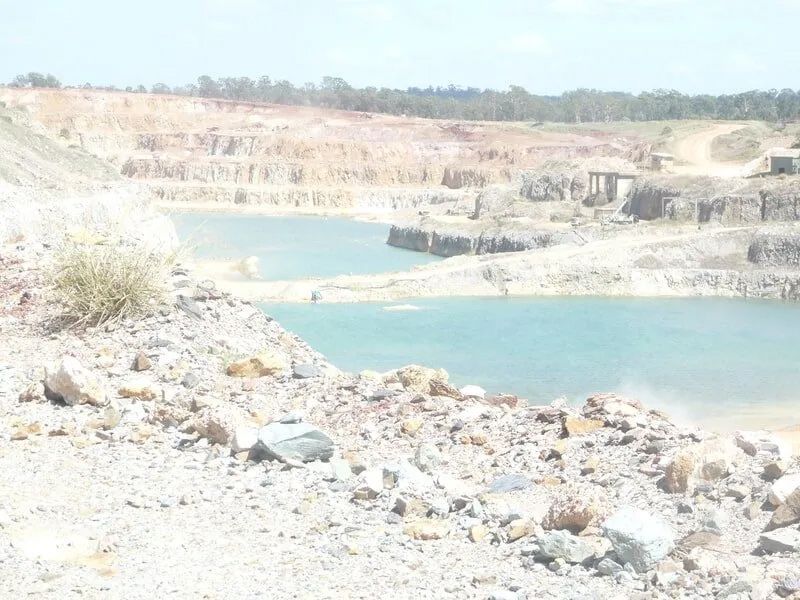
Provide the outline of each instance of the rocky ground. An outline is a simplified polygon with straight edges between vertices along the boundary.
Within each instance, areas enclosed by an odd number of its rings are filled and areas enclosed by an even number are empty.
[[[345,374],[250,304],[220,292],[177,264],[170,279],[171,297],[149,317],[99,329],[64,328],[47,283],[53,244],[19,235],[0,249],[0,468],[6,477],[0,502],[0,584],[4,597],[85,598],[372,598],[383,595],[404,598],[787,598],[800,591],[797,567],[800,550],[800,465],[781,441],[759,432],[718,439],[703,431],[680,429],[662,414],[612,394],[592,396],[582,407],[530,405],[515,396],[489,397],[475,386],[454,390],[443,371],[411,366],[387,373]]]

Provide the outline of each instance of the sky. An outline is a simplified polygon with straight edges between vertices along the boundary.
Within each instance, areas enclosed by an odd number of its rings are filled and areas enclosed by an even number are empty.
[[[800,0],[453,0],[96,0],[0,0],[0,82],[8,82],[17,74],[33,71],[54,73],[64,84],[127,85],[162,83],[175,85],[193,82],[199,76],[268,76],[300,84],[319,81],[326,75],[342,77],[353,86],[400,87],[450,84],[507,90],[512,83],[537,94],[555,94],[580,87],[632,92],[668,87],[687,93],[730,93],[756,89],[800,88],[800,47],[796,35],[800,14]]]

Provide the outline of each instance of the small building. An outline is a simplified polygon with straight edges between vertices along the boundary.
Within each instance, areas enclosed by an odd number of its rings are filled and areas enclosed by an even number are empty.
[[[785,174],[797,174],[800,170],[800,150],[781,150],[781,151],[771,154],[769,158],[769,166],[770,174],[774,175]]]
[[[674,163],[674,155],[667,153],[657,153],[655,152],[650,154],[650,168],[655,171],[669,170]]]

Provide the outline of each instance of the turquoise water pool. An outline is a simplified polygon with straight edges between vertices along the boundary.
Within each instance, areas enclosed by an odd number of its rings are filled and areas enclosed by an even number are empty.
[[[262,308],[345,370],[386,370],[411,363],[447,368],[455,384],[478,384],[489,391],[514,393],[534,403],[548,403],[561,396],[577,403],[593,392],[615,391],[636,396],[649,405],[666,410],[675,417],[725,429],[771,427],[797,423],[800,406],[800,305],[768,301],[709,298],[685,299],[561,298],[451,298],[407,301],[419,310],[385,310],[393,304],[265,304]],[[199,256],[217,259],[258,255],[265,279],[284,279],[405,269],[438,258],[385,246],[386,226],[340,219],[183,214],[174,216],[182,239],[191,239]]]
[[[296,279],[311,277],[328,277],[346,273],[365,274],[408,269],[412,266],[441,259],[432,255],[399,249],[385,244],[389,228],[386,224],[368,223],[340,218],[231,215],[210,213],[176,213],[171,216],[181,240],[189,242],[198,258],[238,260],[253,255],[258,256],[262,278],[269,280]]]
[[[477,383],[491,392],[512,392],[540,404],[562,396],[577,402],[594,392],[615,391],[630,394],[677,417],[724,428],[786,425],[786,413],[800,407],[800,344],[796,343],[800,325],[800,307],[793,304],[729,299],[632,299],[570,298],[456,298],[411,301],[420,310],[386,311],[387,304],[263,304],[264,310],[329,357],[334,364],[346,370],[386,370],[410,363],[445,367],[457,384]]]

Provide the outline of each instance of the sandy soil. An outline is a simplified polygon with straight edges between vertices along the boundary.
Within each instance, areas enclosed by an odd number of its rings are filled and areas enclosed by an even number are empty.
[[[708,175],[720,177],[736,177],[741,175],[743,163],[718,162],[712,159],[712,143],[717,136],[729,134],[743,127],[741,123],[719,123],[712,125],[708,128],[696,133],[687,136],[677,141],[674,146],[674,153],[676,160],[687,164],[673,166],[674,172],[679,174],[702,175]]]

